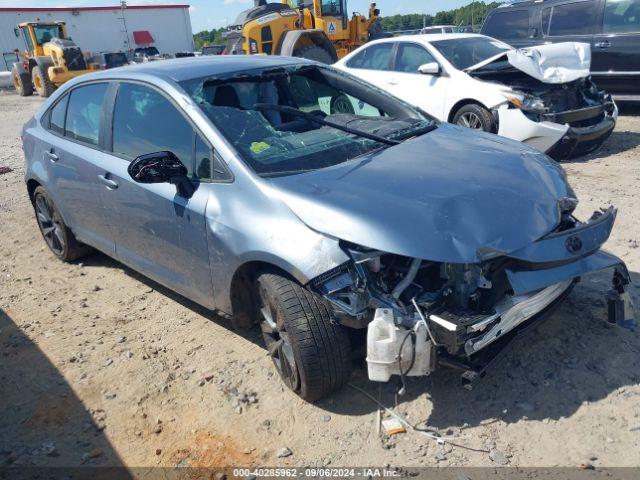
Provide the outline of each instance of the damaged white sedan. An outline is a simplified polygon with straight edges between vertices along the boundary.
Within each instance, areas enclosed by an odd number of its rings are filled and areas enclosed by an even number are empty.
[[[559,160],[580,156],[595,150],[605,141],[614,129],[618,111],[610,95],[598,89],[589,76],[591,53],[589,44],[572,42],[538,46],[519,50],[491,37],[474,34],[438,34],[389,38],[369,43],[338,62],[335,66],[361,78],[424,110],[440,120],[497,134],[523,142]]]

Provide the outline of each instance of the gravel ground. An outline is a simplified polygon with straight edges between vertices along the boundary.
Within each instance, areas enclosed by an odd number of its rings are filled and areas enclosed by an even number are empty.
[[[421,426],[459,439],[442,445],[415,432],[381,438],[376,431],[377,406],[353,386],[314,406],[284,390],[254,331],[241,335],[233,332],[228,323],[101,254],[95,254],[78,263],[65,264],[55,260],[40,237],[23,182],[23,159],[19,137],[20,128],[40,104],[38,97],[23,99],[11,92],[0,92],[0,165],[14,170],[0,176],[0,414],[0,464],[62,466],[88,465],[167,466],[269,465],[538,466],[640,466],[640,335],[607,324],[603,295],[609,287],[608,274],[584,279],[554,316],[509,351],[502,362],[470,391],[461,388],[457,374],[442,370],[426,379],[411,380],[406,397],[395,398],[393,389],[368,382],[363,368],[356,369],[351,382]],[[640,285],[640,223],[637,216],[640,209],[640,109],[625,108],[613,135],[599,152],[565,165],[571,182],[581,199],[578,215],[587,218],[593,210],[613,204],[621,210],[607,248],[624,259]],[[639,289],[631,291],[640,306]]]

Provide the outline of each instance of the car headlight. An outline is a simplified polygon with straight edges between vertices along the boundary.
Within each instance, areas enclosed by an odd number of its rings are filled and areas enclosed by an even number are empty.
[[[529,110],[542,112],[546,111],[546,107],[543,100],[537,97],[530,95],[513,95],[507,97],[509,104],[511,108],[516,108],[525,110]]]

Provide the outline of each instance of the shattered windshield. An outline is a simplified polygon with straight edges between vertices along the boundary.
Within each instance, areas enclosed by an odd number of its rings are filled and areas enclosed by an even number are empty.
[[[430,43],[434,47],[457,69],[463,70],[482,62],[499,54],[513,49],[512,47],[502,42],[492,38],[486,37],[470,37],[465,38],[434,41]]]
[[[263,176],[286,175],[332,166],[411,137],[424,134],[437,125],[433,119],[382,91],[333,69],[312,65],[296,66],[253,70],[222,77],[193,79],[181,83],[183,87],[255,172]]]

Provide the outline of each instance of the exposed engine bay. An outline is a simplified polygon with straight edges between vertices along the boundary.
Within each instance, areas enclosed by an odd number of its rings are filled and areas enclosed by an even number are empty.
[[[530,121],[540,124],[544,122],[564,126],[558,143],[548,150],[542,147],[552,157],[558,159],[570,158],[588,153],[596,149],[606,140],[613,130],[617,116],[617,108],[610,94],[598,89],[589,75],[591,57],[590,46],[586,44],[567,42],[558,44],[538,46],[529,49],[513,50],[466,70],[469,75],[480,80],[503,85],[507,88],[507,109],[518,110]],[[505,112],[498,109],[499,122],[510,123],[522,129],[522,125],[513,123],[517,116],[514,112]]]
[[[578,271],[569,267],[577,258],[562,261],[533,263],[516,257],[502,256],[474,264],[461,264],[429,261],[390,254],[345,243],[343,247],[352,260],[311,281],[311,286],[333,305],[338,321],[349,328],[367,328],[367,360],[370,380],[387,382],[392,375],[409,376],[427,375],[440,364],[471,366],[470,359],[491,344],[529,320],[549,311],[565,297],[579,280]],[[629,278],[625,268],[615,260],[605,259],[605,263],[596,266],[595,270],[614,267],[613,286],[607,297],[609,308],[609,321],[627,326],[633,325],[633,308],[626,288]],[[548,238],[562,238],[570,250],[572,242],[583,241],[572,233],[583,230],[592,236],[607,230],[608,219],[615,215],[615,211],[611,209],[596,213],[589,222],[583,223],[576,220],[569,211],[564,214],[558,227]],[[545,273],[547,267],[549,272],[559,268],[567,270],[559,275],[550,273],[545,281],[523,286],[513,280],[515,271]]]

